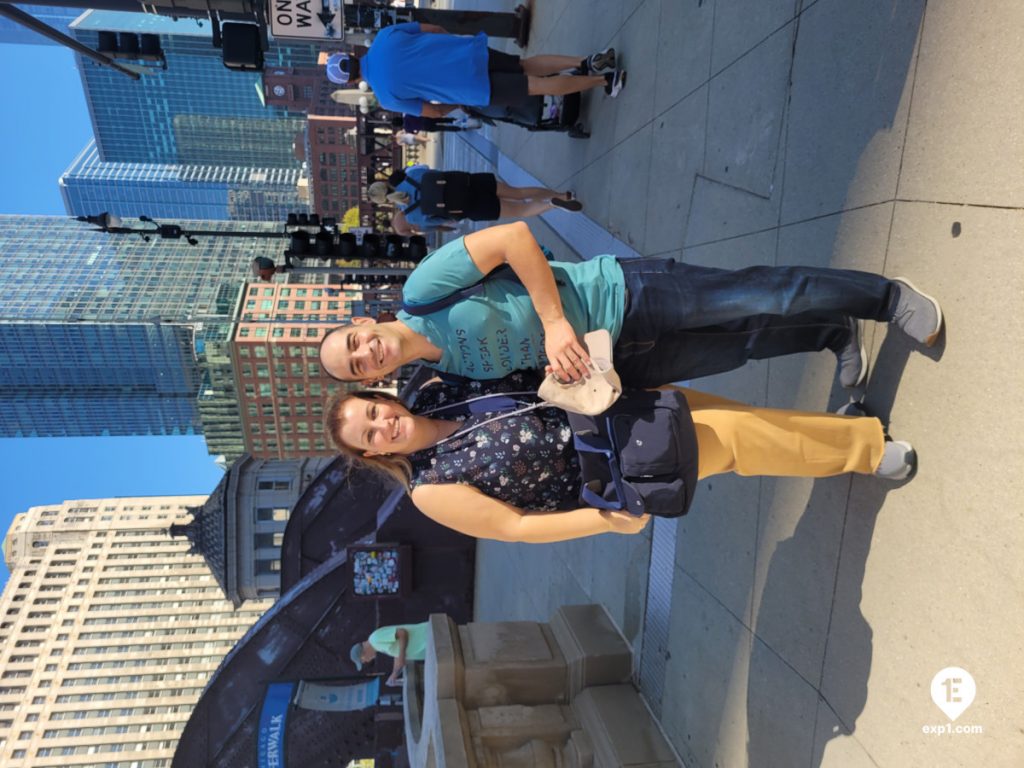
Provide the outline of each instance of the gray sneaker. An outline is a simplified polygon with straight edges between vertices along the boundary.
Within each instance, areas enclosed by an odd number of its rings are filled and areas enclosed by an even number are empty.
[[[940,306],[936,299],[920,291],[907,278],[897,277],[892,280],[897,284],[899,292],[891,322],[912,338],[928,347],[934,346],[942,328],[943,318]]]
[[[839,379],[842,386],[846,388],[853,388],[860,387],[866,378],[868,371],[868,361],[867,352],[863,339],[863,322],[855,318],[849,318],[850,328],[850,338],[847,344],[841,349],[835,352],[838,361]]]
[[[917,459],[916,452],[907,441],[886,441],[882,459],[874,474],[878,477],[889,480],[898,481],[905,480],[913,475],[917,467]]]

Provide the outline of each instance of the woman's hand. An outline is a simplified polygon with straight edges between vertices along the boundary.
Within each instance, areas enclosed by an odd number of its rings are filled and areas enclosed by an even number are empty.
[[[563,381],[578,381],[586,375],[588,365],[590,361],[588,353],[578,339],[572,325],[562,316],[562,318],[544,323],[545,343],[545,350],[549,363],[545,370]]]
[[[601,514],[609,524],[611,532],[623,534],[635,534],[639,533],[646,527],[650,520],[650,515],[645,514],[639,516],[633,515],[627,512],[614,510],[602,510]]]

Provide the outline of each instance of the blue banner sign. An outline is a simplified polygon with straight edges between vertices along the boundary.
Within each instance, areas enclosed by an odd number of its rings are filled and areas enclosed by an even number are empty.
[[[325,711],[355,711],[375,705],[378,701],[380,689],[380,677],[375,677],[369,680],[353,683],[338,684],[301,681],[295,698],[296,707]]]
[[[258,733],[258,768],[286,768],[285,757],[285,735],[288,710],[291,705],[295,682],[269,684],[264,697],[260,718]]]

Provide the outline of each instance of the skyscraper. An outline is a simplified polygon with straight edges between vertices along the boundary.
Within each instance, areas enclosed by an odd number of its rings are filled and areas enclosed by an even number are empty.
[[[34,507],[16,516],[4,540],[4,557],[12,574],[0,598],[0,764],[13,768],[52,768],[91,765],[155,768],[169,766],[180,734],[206,682],[229,650],[271,604],[269,600],[254,600],[234,611],[202,556],[189,553],[189,541],[169,537],[172,524],[188,522],[188,513],[206,503],[204,495],[80,500]]]
[[[59,183],[66,210],[71,215],[90,215],[103,211],[123,217],[146,215],[156,218],[212,220],[284,221],[290,212],[309,212],[307,184],[300,190],[301,170],[296,168],[251,168],[223,165],[200,165],[110,162],[101,160],[94,141],[90,142],[60,178]]]
[[[79,57],[79,64],[99,154],[103,160],[132,162],[241,164],[258,168],[299,167],[300,161],[293,152],[295,134],[302,129],[301,116],[264,103],[261,74],[232,71],[222,66],[220,49],[213,48],[209,22],[144,14],[93,10],[73,24],[74,37],[95,49],[100,30],[158,34],[166,57],[167,69],[155,69],[135,82],[113,70]],[[317,50],[306,42],[274,41],[265,53],[266,65],[308,66],[314,64]],[[243,163],[220,160],[237,152],[238,140],[242,135],[249,137]],[[200,146],[209,155],[196,157]]]
[[[50,436],[202,433],[202,396],[216,399],[215,385],[205,370],[207,345],[225,344],[231,337],[233,322],[248,264],[256,256],[275,256],[281,247],[278,239],[203,238],[199,246],[189,246],[185,240],[163,240],[93,232],[88,225],[58,217],[0,216],[0,289],[5,300],[0,305],[0,436]],[[278,224],[195,222],[194,227],[270,231]],[[221,428],[226,429],[223,400],[216,400]],[[224,391],[219,395],[237,401],[234,391]]]
[[[58,31],[69,35],[69,26],[71,22],[83,13],[85,9],[38,5],[20,5],[20,9]],[[55,42],[4,17],[0,17],[0,43],[57,45]]]

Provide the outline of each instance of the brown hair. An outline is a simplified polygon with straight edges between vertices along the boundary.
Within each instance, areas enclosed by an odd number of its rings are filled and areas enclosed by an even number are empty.
[[[347,444],[341,439],[341,429],[343,425],[342,408],[347,401],[353,398],[366,400],[381,399],[404,405],[399,398],[386,392],[374,390],[357,390],[355,391],[340,391],[333,395],[328,402],[324,418],[324,427],[327,440],[342,454],[354,462],[382,474],[394,480],[407,489],[410,487],[412,472],[411,463],[404,455],[381,455],[367,456],[362,451]]]

